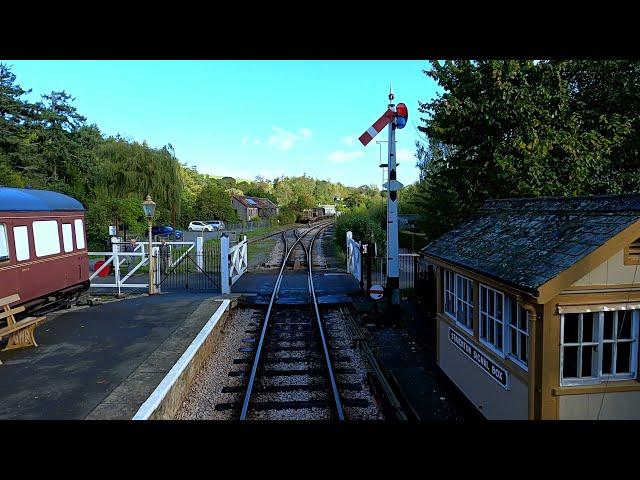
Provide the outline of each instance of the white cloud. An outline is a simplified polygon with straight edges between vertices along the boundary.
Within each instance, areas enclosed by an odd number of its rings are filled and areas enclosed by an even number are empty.
[[[301,128],[298,130],[299,134],[294,133],[273,125],[272,129],[275,133],[268,138],[267,143],[269,146],[273,146],[280,150],[286,151],[291,149],[298,140],[308,140],[312,135],[312,131],[307,128]]]
[[[351,161],[364,155],[364,152],[360,151],[345,152],[344,150],[339,150],[330,153],[327,158],[330,162],[334,163],[338,163],[338,164],[351,162]]]
[[[349,146],[354,146],[355,144],[356,137],[352,135],[350,135],[342,138],[341,141],[344,145]]]
[[[310,129],[306,128],[300,128],[299,131],[303,139],[307,139],[311,137],[312,136],[312,132]]]
[[[244,136],[242,140],[242,144],[245,145],[247,145],[249,142],[249,136]]]
[[[414,152],[408,149],[399,149],[396,153],[396,157],[398,161],[411,162],[415,161]]]
[[[262,143],[261,140],[256,138],[256,140],[255,138],[253,142],[254,144],[255,145],[260,145]]]

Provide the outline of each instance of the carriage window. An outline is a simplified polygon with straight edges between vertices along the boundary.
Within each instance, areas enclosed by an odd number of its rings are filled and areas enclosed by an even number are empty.
[[[69,252],[73,250],[73,246],[72,229],[71,224],[67,224],[63,223],[62,226],[63,241],[64,251]]]
[[[83,225],[83,221],[80,219],[76,219],[74,222],[75,229],[76,245],[77,249],[81,249],[85,248],[85,238]]]
[[[40,257],[60,253],[60,242],[58,230],[58,223],[54,219],[49,221],[33,221],[33,231],[36,256]]]
[[[0,224],[0,261],[4,261],[9,259],[9,253],[7,236],[6,231],[6,227],[4,224]]]
[[[13,228],[14,237],[14,241],[16,253],[16,257],[17,261],[29,260],[30,256],[29,247],[28,226],[17,226]]]

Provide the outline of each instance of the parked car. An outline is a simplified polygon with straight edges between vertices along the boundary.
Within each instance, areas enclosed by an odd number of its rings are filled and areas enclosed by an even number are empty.
[[[170,225],[160,225],[152,227],[152,235],[162,237],[169,237],[174,234],[176,240],[182,239],[182,231],[174,229],[174,227]]]
[[[213,221],[209,221],[205,222],[206,224],[211,226],[215,228],[213,229],[219,230],[223,230],[226,228],[224,223],[223,221],[215,220]]]
[[[207,231],[212,232],[214,229],[214,227],[202,221],[191,221],[188,227],[189,232],[190,231]]]

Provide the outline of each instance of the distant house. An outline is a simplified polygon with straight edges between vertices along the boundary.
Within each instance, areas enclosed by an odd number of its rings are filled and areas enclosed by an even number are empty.
[[[246,197],[247,199],[251,199],[257,204],[258,210],[258,216],[262,218],[266,218],[275,217],[278,215],[279,211],[278,207],[271,200],[267,198],[255,197]]]
[[[232,207],[235,211],[240,219],[245,221],[249,221],[254,219],[258,217],[258,205],[252,198],[236,195],[232,195]]]
[[[277,216],[279,212],[278,208],[272,201],[267,198],[235,195],[232,198],[232,206],[240,218],[247,221],[257,218],[268,218]]]
[[[422,256],[437,266],[437,363],[483,415],[490,419],[640,419],[640,383],[638,375],[638,352],[640,313],[640,194],[566,198],[530,198],[487,201],[481,211],[421,250]]]

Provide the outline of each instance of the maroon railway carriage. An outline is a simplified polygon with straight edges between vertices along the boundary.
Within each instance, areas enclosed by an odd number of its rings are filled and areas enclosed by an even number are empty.
[[[83,204],[70,197],[53,191],[0,187],[0,299],[15,293],[20,295],[20,304],[25,306],[28,311],[50,303],[65,304],[89,287],[89,266]]]

